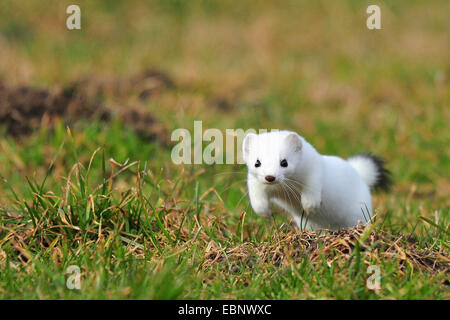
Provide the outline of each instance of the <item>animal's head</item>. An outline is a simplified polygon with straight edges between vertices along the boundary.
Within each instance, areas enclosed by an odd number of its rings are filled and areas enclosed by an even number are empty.
[[[290,180],[299,164],[302,148],[302,140],[300,136],[293,132],[283,131],[258,134],[251,134],[246,135],[243,141],[243,158],[248,168],[249,174],[253,175],[259,182],[269,185],[273,184],[277,184],[289,178]]]

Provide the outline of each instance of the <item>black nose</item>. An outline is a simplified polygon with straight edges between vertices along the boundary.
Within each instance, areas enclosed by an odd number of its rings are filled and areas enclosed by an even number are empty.
[[[275,177],[270,175],[266,176],[265,175],[265,180],[269,182],[271,182],[275,181]]]

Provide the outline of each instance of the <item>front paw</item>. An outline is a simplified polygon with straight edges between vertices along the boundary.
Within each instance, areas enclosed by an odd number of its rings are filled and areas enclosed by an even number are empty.
[[[272,215],[272,210],[270,209],[264,208],[254,208],[255,213],[260,216],[266,218],[270,218]]]
[[[321,204],[321,198],[319,197],[315,197],[311,195],[302,195],[301,202],[302,202],[302,206],[307,215],[310,215],[318,211],[319,211]]]
[[[266,202],[262,201],[264,202],[253,203],[252,205],[253,209],[257,215],[258,215],[265,218],[270,218],[272,215],[272,211],[270,205]]]

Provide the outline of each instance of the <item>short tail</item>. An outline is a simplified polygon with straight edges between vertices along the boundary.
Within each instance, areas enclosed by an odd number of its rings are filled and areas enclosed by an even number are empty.
[[[359,154],[352,157],[347,160],[350,164],[358,173],[371,189],[388,191],[392,184],[391,174],[390,171],[385,168],[385,162],[383,159],[368,152]]]

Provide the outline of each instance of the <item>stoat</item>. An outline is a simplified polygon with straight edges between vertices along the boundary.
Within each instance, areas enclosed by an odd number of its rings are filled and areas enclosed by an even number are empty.
[[[254,211],[259,215],[266,217],[272,216],[272,205],[280,207],[290,214],[299,228],[304,229],[338,229],[357,225],[360,221],[364,223],[368,221],[372,215],[372,208],[371,189],[388,189],[391,183],[390,173],[384,166],[384,161],[380,158],[369,153],[365,153],[354,156],[346,160],[336,156],[322,155],[299,134],[289,131],[278,131],[259,134],[247,134],[243,141],[243,158],[248,168],[248,175],[247,179],[250,202]]]

